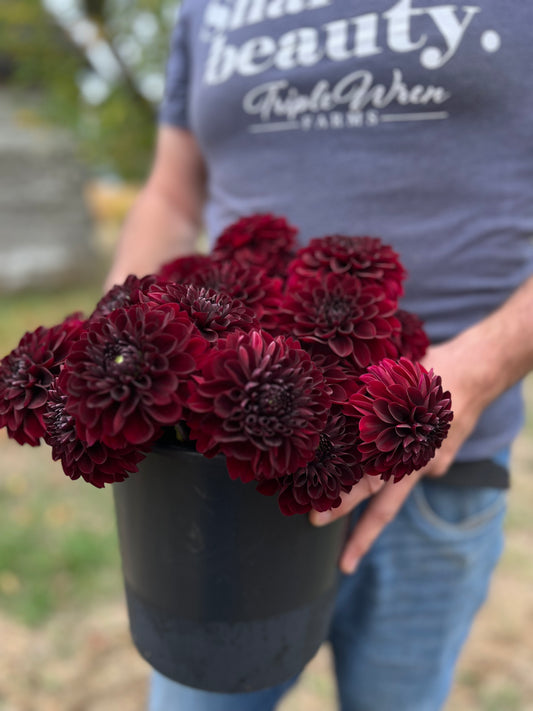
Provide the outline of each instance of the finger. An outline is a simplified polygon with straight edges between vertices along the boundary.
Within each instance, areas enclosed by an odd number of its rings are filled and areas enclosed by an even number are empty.
[[[389,480],[370,502],[357,523],[343,551],[340,563],[341,570],[347,574],[353,573],[362,557],[369,549],[384,528],[396,515],[413,488],[420,478],[419,473],[406,477],[397,483]]]
[[[419,470],[419,474],[422,476],[427,476],[433,478],[437,478],[444,476],[453,462],[455,453],[457,448],[450,449],[446,448],[447,449],[438,450],[434,457],[426,466]]]
[[[310,522],[316,526],[324,526],[340,518],[352,510],[361,502],[371,496],[375,495],[383,486],[385,482],[377,476],[364,475],[360,481],[353,487],[349,493],[342,495],[342,502],[340,506],[334,509],[321,512],[315,511],[311,511],[309,517]]]

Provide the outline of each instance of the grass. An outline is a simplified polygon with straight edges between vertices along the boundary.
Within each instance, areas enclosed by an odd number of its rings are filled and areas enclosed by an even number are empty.
[[[20,467],[11,470],[0,486],[0,506],[4,514],[0,520],[0,606],[5,612],[30,625],[42,623],[51,615],[70,606],[78,606],[99,595],[118,591],[120,564],[117,550],[110,493],[94,490],[80,482],[71,482],[65,478],[59,467],[47,468],[41,457],[24,457]],[[40,454],[48,454],[44,448]],[[62,485],[56,485],[56,477]]]
[[[87,314],[93,309],[101,295],[101,286],[95,284],[54,291],[47,291],[25,292],[0,296],[0,342],[2,346],[2,356],[15,347],[24,332],[28,330],[33,330],[41,324],[48,327],[60,322],[69,314],[76,311],[81,311]]]
[[[94,489],[80,480],[73,482],[65,477],[59,464],[52,462],[49,447],[21,447],[3,434],[0,440],[0,511],[0,609],[27,624],[38,625],[60,610],[82,606],[88,601],[120,593],[120,565],[115,532],[111,491]],[[4,354],[16,345],[23,333],[40,325],[50,326],[61,321],[69,313],[79,310],[89,314],[100,296],[100,286],[88,286],[55,292],[26,293],[0,297],[0,336]]]

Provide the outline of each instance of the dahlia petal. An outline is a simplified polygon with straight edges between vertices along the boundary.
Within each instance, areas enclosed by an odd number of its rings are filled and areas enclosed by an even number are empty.
[[[134,419],[128,419],[123,425],[121,432],[126,441],[134,445],[144,444],[154,438],[155,428],[153,424],[139,417]]]
[[[326,511],[334,508],[338,508],[341,504],[342,500],[340,496],[332,499],[326,497],[313,501],[312,506],[313,509],[320,512]]]
[[[191,373],[195,370],[197,366],[196,362],[194,358],[191,354],[182,352],[174,354],[171,359],[171,366],[174,372],[183,375],[187,375]]]
[[[154,424],[163,425],[174,425],[182,419],[183,409],[182,404],[176,400],[165,405],[160,405],[158,404],[156,408],[147,408],[146,413],[148,417],[152,420]]]
[[[222,418],[229,418],[236,414],[240,411],[240,403],[228,393],[222,393],[217,395],[211,405],[211,407],[218,416]],[[208,411],[210,409],[208,405]]]
[[[46,382],[42,379],[39,383],[36,383],[33,389],[27,393],[26,406],[30,409],[38,409],[44,406],[48,399],[48,391],[52,378],[52,377],[49,373],[50,377]]]
[[[398,420],[405,419],[402,417],[398,417],[393,413],[401,411],[401,407],[394,403],[390,403],[386,400],[382,399],[377,399],[373,404],[373,411],[378,414],[380,419],[384,422],[391,423],[397,422]]]
[[[359,340],[353,343],[353,356],[355,361],[358,366],[362,368],[366,368],[370,364],[371,360],[371,353],[368,345],[364,342]]]
[[[374,320],[373,322],[367,321],[361,321],[354,325],[353,331],[355,336],[359,338],[368,339],[375,338],[378,331]]]
[[[276,479],[267,480],[259,481],[257,485],[256,490],[260,493],[266,496],[271,496],[275,495],[279,491],[280,485],[280,480]]]
[[[110,404],[110,400],[121,403],[125,400],[130,396],[130,387],[126,385],[122,384],[115,384],[111,389],[109,393],[110,398],[103,398],[99,397],[93,399],[91,404],[94,406],[96,400],[98,402],[98,406],[102,408],[103,403]]]
[[[391,395],[395,393],[391,388],[395,386],[388,386],[379,380],[372,380],[372,373],[369,378],[367,374],[362,374],[361,379],[365,384],[365,390],[371,398],[375,400],[380,399],[387,401],[391,400]],[[399,394],[403,397],[405,392],[399,387]]]
[[[92,447],[91,446],[90,455],[90,460],[95,464],[100,466],[104,464],[108,456],[106,449],[99,443]]]
[[[352,353],[353,349],[353,343],[351,339],[340,335],[336,335],[336,336],[328,340],[329,345],[331,349],[338,357],[343,358],[348,357]]]
[[[280,494],[278,501],[281,513],[287,516],[291,515],[308,513],[312,508],[310,503],[300,504],[296,501],[293,495],[292,489],[286,487]]]
[[[409,416],[409,409],[403,405],[396,403],[390,403],[389,408],[392,418],[398,422],[403,422],[408,420]]]
[[[233,457],[227,457],[226,460],[228,472],[230,476],[233,480],[240,479],[242,482],[247,483],[253,481],[255,477],[254,471],[248,460],[240,460]]]
[[[39,411],[41,412],[31,411],[24,416],[23,427],[24,431],[31,439],[38,439],[43,436],[45,429],[43,420],[44,410]]]
[[[298,504],[303,507],[313,504],[310,499],[314,498],[310,495],[310,486],[295,486],[293,481],[293,485],[291,489],[292,499]]]
[[[388,423],[384,422],[381,418],[372,414],[362,417],[359,423],[359,429],[361,438],[367,442],[374,442],[375,440],[387,425]]]
[[[410,401],[414,405],[425,405],[425,394],[421,392],[418,388],[414,387],[409,387],[407,391],[407,395]]]
[[[150,393],[152,401],[155,405],[164,405],[168,403],[171,398],[173,393],[177,390],[178,384],[178,379],[173,373],[163,378],[158,378],[152,381],[152,385],[150,389]]]
[[[398,437],[395,434],[394,429],[386,429],[381,432],[376,438],[374,442],[375,446],[379,451],[384,452],[389,452],[395,450],[399,443]]]

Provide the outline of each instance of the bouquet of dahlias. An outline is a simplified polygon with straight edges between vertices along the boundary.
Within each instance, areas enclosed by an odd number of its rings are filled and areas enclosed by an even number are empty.
[[[74,313],[56,326],[25,334],[16,348],[0,363],[0,423],[18,443],[38,446],[43,439],[70,478],[82,478],[97,487],[125,480],[156,444],[163,442],[194,448],[206,457],[225,455],[230,478],[255,483],[262,494],[278,496],[281,511],[286,515],[335,508],[365,473],[396,481],[427,464],[446,435],[452,418],[450,394],[443,391],[440,377],[418,363],[429,343],[418,317],[397,308],[406,274],[396,253],[377,238],[334,235],[313,239],[305,248],[295,249],[296,230],[281,217],[254,214],[231,225],[220,235],[211,254],[181,257],[165,265],[157,275],[130,277],[104,295],[88,319]]]

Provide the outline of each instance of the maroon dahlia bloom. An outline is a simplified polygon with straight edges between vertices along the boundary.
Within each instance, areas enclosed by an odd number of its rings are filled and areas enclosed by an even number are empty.
[[[285,273],[289,262],[294,255],[295,237],[298,231],[283,218],[274,216],[270,214],[256,214],[248,217],[244,217],[227,227],[216,241],[213,253],[214,259],[223,261],[228,260],[235,261],[245,267],[252,266],[259,267],[266,270],[270,276],[280,276]]]
[[[385,291],[390,299],[397,299],[403,292],[403,283],[406,273],[397,254],[389,245],[383,244],[379,237],[331,235],[320,238],[316,238],[310,241],[309,245],[299,250],[294,260],[289,266],[289,286],[295,286],[301,279],[327,273],[348,274],[359,277],[363,283],[380,285]]]
[[[207,267],[212,264],[211,256],[200,254],[194,254],[177,258],[164,264],[159,271],[158,275],[161,280],[179,283],[188,283],[191,275],[199,269]]]
[[[292,290],[286,295],[279,317],[280,328],[293,335],[301,341],[312,346],[311,352],[330,352],[341,359],[349,358],[361,369],[386,357],[397,355],[391,340],[392,333],[399,328],[399,323],[395,317],[396,303],[388,299],[380,288],[371,285],[363,286],[362,281],[356,277],[342,274],[331,274],[323,278],[316,278],[301,282],[298,290]]]
[[[351,418],[343,416],[335,407],[331,412],[325,428],[320,436],[320,440],[313,459],[305,466],[292,475],[288,475],[280,479],[260,482],[257,487],[258,491],[267,495],[275,494],[279,489],[279,506],[283,514],[288,515],[310,512],[311,508],[320,512],[341,506],[341,493],[348,493],[355,484],[362,478],[363,472],[360,462],[361,456],[357,450],[358,430],[356,422]]]
[[[139,303],[141,299],[141,295],[151,286],[157,282],[158,278],[154,275],[148,275],[142,278],[130,274],[126,279],[123,284],[115,285],[100,299],[91,315],[91,319],[98,318],[109,314],[117,308],[126,308]]]
[[[398,361],[387,359],[380,363],[372,366],[360,378],[362,385],[360,392],[351,396],[343,410],[346,414],[359,418],[360,450],[365,473],[380,475],[382,479],[398,481],[408,474],[425,466],[433,456],[447,434],[453,416],[450,393],[442,391],[441,378],[428,371],[420,364],[402,358]]]
[[[393,340],[398,350],[398,354],[414,361],[420,361],[425,354],[430,343],[424,328],[422,320],[414,314],[403,309],[399,309],[396,314],[396,318],[400,321],[400,331],[393,334]]]
[[[239,300],[254,311],[262,327],[268,330],[273,330],[277,323],[277,315],[282,297],[282,283],[280,279],[269,277],[265,270],[257,267],[244,267],[234,262],[227,261],[225,262],[213,262],[190,275],[189,282],[194,285],[213,289],[227,294],[233,298]]]
[[[110,447],[119,448],[151,442],[163,426],[172,425],[181,419],[187,392],[187,382],[196,369],[206,349],[206,341],[200,335],[186,312],[176,304],[165,304],[158,306],[145,304],[113,311],[109,316],[93,321],[78,343],[73,346],[59,379],[59,387],[67,395],[66,410],[75,418],[78,436],[90,446],[99,441]]]
[[[63,322],[51,328],[40,327],[33,332],[29,332],[24,335],[16,348],[3,358],[0,364],[0,427],[6,427],[9,436],[21,444],[38,445],[45,431],[44,416],[49,391],[54,378],[58,374],[72,344],[85,326],[80,314],[76,313],[67,317]]]
[[[81,477],[87,482],[98,488],[103,488],[106,483],[120,482],[127,478],[129,474],[138,471],[137,465],[145,456],[146,452],[137,447],[131,446],[116,449],[112,449],[100,442],[94,443],[91,447],[77,437],[74,418],[66,413],[65,407],[66,397],[56,390],[52,389],[44,418],[47,428],[44,438],[46,443],[52,448],[52,457],[54,461],[61,461],[62,467],[66,475],[75,480]]]
[[[147,292],[146,299],[155,303],[178,303],[182,309],[186,311],[204,338],[211,343],[216,343],[218,338],[236,330],[248,331],[260,327],[253,310],[245,306],[242,302],[227,295],[209,288],[186,284],[165,283],[153,287]]]
[[[231,333],[225,341],[219,341],[219,350],[212,352],[204,361],[201,374],[194,379],[188,404],[191,412],[186,418],[198,450],[209,457],[220,451],[226,455],[229,474],[246,482],[255,479],[279,477],[305,466],[312,458],[319,443],[320,433],[325,425],[330,404],[329,390],[321,372],[295,341],[281,337],[274,338],[265,332],[253,331],[247,334]]]

